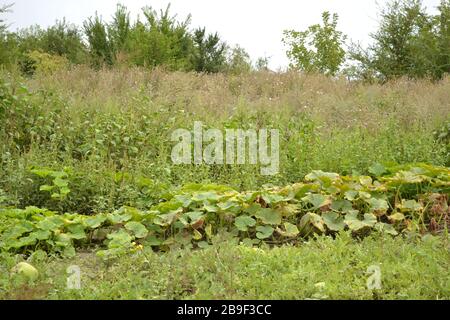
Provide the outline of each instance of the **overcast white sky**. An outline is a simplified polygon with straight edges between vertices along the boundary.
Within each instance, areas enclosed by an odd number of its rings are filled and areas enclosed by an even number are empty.
[[[13,30],[35,24],[47,26],[64,17],[70,22],[81,25],[84,19],[92,15],[97,11],[105,20],[109,20],[115,9],[117,2],[125,4],[135,17],[143,6],[149,5],[156,9],[164,9],[170,1],[172,13],[183,19],[190,13],[192,14],[192,27],[201,26],[206,26],[208,31],[213,32],[217,31],[225,41],[231,44],[238,44],[245,48],[253,60],[265,56],[270,57],[270,64],[271,68],[285,67],[288,63],[281,40],[283,30],[288,29],[301,30],[321,21],[321,12],[326,10],[339,13],[339,29],[348,35],[350,39],[368,44],[369,38],[369,33],[375,31],[377,26],[377,8],[385,3],[385,0],[233,0],[126,0],[119,1],[111,0],[0,0],[0,5],[14,2],[13,12],[6,16]],[[432,13],[440,1],[436,0],[423,0],[424,4]]]

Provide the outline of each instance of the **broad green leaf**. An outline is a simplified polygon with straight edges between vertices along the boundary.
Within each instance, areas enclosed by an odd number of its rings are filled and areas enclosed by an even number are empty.
[[[51,170],[45,169],[41,168],[43,169],[34,169],[30,171],[30,172],[39,176],[43,178],[44,178],[52,174],[53,171]]]
[[[190,196],[188,195],[177,195],[174,197],[183,207],[187,208],[192,202],[192,200]]]
[[[67,187],[62,187],[60,190],[60,194],[63,196],[65,196],[70,193],[70,189]]]
[[[283,236],[291,238],[298,236],[299,232],[297,226],[288,222],[283,223],[285,231],[282,230],[278,228],[277,231],[279,233]]]
[[[227,201],[225,202],[221,202],[216,205],[223,211],[232,211],[234,209],[238,208],[238,204],[235,202],[231,201]]]
[[[353,209],[352,207],[352,203],[349,201],[344,199],[342,200],[334,200],[331,204],[331,209],[335,211],[342,212],[347,212]]]
[[[76,254],[75,248],[71,245],[67,245],[69,246],[65,246],[62,253],[64,257],[69,258],[71,258],[75,256]]]
[[[281,222],[281,214],[275,210],[267,208],[265,208],[258,211],[255,215],[255,217],[261,220],[264,224],[275,225],[279,225]]]
[[[59,171],[53,171],[51,175],[52,177],[61,179],[63,178],[67,178],[68,176],[67,172]]]
[[[365,201],[370,205],[370,209],[369,207],[370,212],[375,212],[379,213],[381,212],[383,213],[387,211],[389,207],[389,206],[386,200],[382,199],[372,198],[369,199]]]
[[[262,198],[267,204],[276,204],[280,202],[284,201],[284,197],[278,194],[263,193]]]
[[[399,222],[404,220],[405,218],[404,214],[400,212],[396,212],[394,213],[389,216],[388,217],[389,220],[395,222]]]
[[[325,206],[330,204],[331,203],[331,199],[327,196],[325,196],[321,194],[308,194],[307,196],[302,199],[302,200],[307,202],[313,205],[314,206],[313,209],[318,209]]]
[[[245,212],[253,216],[257,214],[262,208],[259,204],[255,203],[253,203],[248,207],[244,209],[244,213]]]
[[[372,178],[368,176],[360,176],[359,178],[359,182],[362,183],[360,184],[367,187],[372,185]]]
[[[79,240],[87,238],[84,230],[84,227],[80,224],[76,224],[74,225],[67,226],[67,230],[70,232],[70,236],[74,239]]]
[[[359,198],[366,200],[370,199],[372,197],[370,193],[363,191],[359,191]]]
[[[38,230],[32,233],[29,235],[40,241],[48,240],[51,236],[51,232],[47,230]]]
[[[345,199],[349,200],[350,201],[354,201],[358,195],[358,191],[353,190],[349,190],[347,191],[346,191],[344,195],[345,195]]]
[[[305,180],[310,181],[320,181],[324,182],[333,181],[337,180],[339,178],[339,174],[335,173],[332,173],[324,172],[320,170],[317,170],[313,171],[309,174],[305,176]]]
[[[287,235],[294,237],[298,235],[299,233],[299,231],[296,225],[292,224],[288,222],[285,222],[284,225]]]
[[[247,230],[248,232],[248,227],[254,227],[256,224],[256,220],[248,216],[244,216],[239,216],[236,218],[234,223],[238,230],[246,232]]]
[[[216,206],[209,204],[204,204],[203,208],[205,211],[210,213],[214,213],[218,212],[219,208]]]
[[[370,213],[366,213],[365,215],[364,213],[364,219],[363,221],[367,226],[372,227],[377,223],[377,217],[374,215]]]
[[[220,197],[217,193],[213,192],[204,192],[202,193],[197,193],[192,196],[192,201],[197,201],[195,202],[203,201],[207,200],[211,202],[215,202],[219,200],[220,198]]]
[[[72,239],[71,235],[65,233],[61,233],[56,236],[55,243],[58,246],[63,247],[72,246]]]
[[[92,216],[85,219],[84,218],[84,222],[83,222],[85,226],[91,229],[96,229],[100,227],[106,220],[107,219],[104,215],[99,214]]]
[[[34,229],[34,225],[30,222],[26,221],[21,221],[15,224],[13,228],[9,230],[8,230],[6,234],[8,237],[13,238],[17,238],[21,236],[25,233],[30,232]]]
[[[377,231],[386,233],[394,236],[398,235],[398,233],[395,229],[391,224],[381,223],[381,222],[375,224],[375,228]]]
[[[376,177],[380,177],[385,173],[387,172],[386,168],[382,165],[378,163],[377,163],[369,167],[369,172],[375,176]]]
[[[108,244],[108,248],[126,248],[131,246],[131,242],[133,238],[125,231],[123,230],[119,230],[119,231],[106,235],[109,240]]]
[[[175,201],[169,201],[167,202],[163,202],[157,205],[157,207],[153,209],[161,213],[162,214],[177,212],[182,212],[183,210],[183,208],[179,202]]]
[[[178,219],[178,221],[176,221],[171,225],[176,228],[183,229],[183,228],[188,226],[189,224],[188,220],[189,220],[188,216],[186,214],[181,216]]]
[[[364,219],[362,220],[361,221],[358,217],[359,212],[355,211],[354,212],[348,213],[345,217],[344,221],[347,226],[348,226],[350,230],[355,231],[361,230],[362,229],[366,227],[373,227],[377,222],[376,216],[373,215],[368,213],[364,214]]]
[[[353,212],[346,214],[344,221],[345,223],[349,228],[349,229],[353,231],[357,231],[367,226],[362,222],[362,221],[358,219],[358,214],[360,214],[356,211],[357,212]]]
[[[329,230],[334,231],[339,231],[344,230],[345,226],[344,220],[338,213],[334,212],[329,211],[331,212],[326,212],[322,214],[322,217],[325,224]]]
[[[52,217],[48,217],[43,220],[39,221],[36,226],[40,229],[45,230],[52,231],[54,232],[58,230],[63,227],[64,223],[63,219],[61,217],[55,216],[50,216]]]
[[[411,211],[414,212],[423,210],[423,206],[415,200],[405,200],[403,199],[401,204],[396,207],[400,208],[403,212],[407,212]]]
[[[132,221],[125,224],[125,228],[133,233],[136,238],[143,238],[147,236],[148,232],[148,231],[144,225],[138,222]]]
[[[320,188],[319,184],[308,184],[298,183],[293,186],[293,190],[296,199],[299,199],[303,198],[306,194],[313,192],[317,192]]]
[[[163,242],[163,241],[154,236],[151,236],[145,239],[145,245],[146,245],[154,247],[160,246]]]
[[[275,229],[269,226],[258,226],[256,229],[257,233],[256,236],[257,238],[262,240],[271,237]]]
[[[276,207],[276,210],[284,217],[290,217],[296,214],[300,211],[300,207],[298,204],[294,204],[286,203],[287,204],[283,204]]]
[[[407,183],[413,184],[420,183],[426,180],[427,179],[425,176],[421,175],[419,175],[410,171],[400,171],[395,175],[394,180],[398,182],[406,184]]]
[[[203,212],[197,211],[193,211],[195,212],[189,212],[185,214],[189,217],[191,225],[192,224],[194,224],[200,220],[204,218],[204,216]]]
[[[119,214],[118,212],[114,212],[114,213],[107,214],[107,219],[113,224],[120,224],[129,221],[132,217],[133,216],[129,213]]]
[[[13,247],[15,248],[19,248],[29,246],[36,244],[37,240],[34,236],[34,235],[29,234],[31,235],[27,236],[21,238],[14,242],[13,243]]]
[[[248,238],[244,238],[241,243],[241,245],[248,247],[253,247],[254,244],[252,239]]]
[[[310,212],[308,212],[301,218],[300,223],[300,227],[302,230],[312,226],[321,232],[325,232],[324,222],[322,217],[314,213]]]
[[[178,218],[178,216],[181,211],[177,210],[178,211],[173,211],[169,213],[160,215],[159,216],[155,218],[154,223],[161,226],[168,226],[173,224]]]

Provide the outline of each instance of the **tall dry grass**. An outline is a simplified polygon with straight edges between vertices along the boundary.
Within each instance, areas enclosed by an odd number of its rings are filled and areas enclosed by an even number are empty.
[[[104,111],[132,110],[136,104],[137,97],[147,97],[147,107],[154,110],[161,108],[180,109],[197,114],[202,117],[210,117],[224,119],[239,110],[244,111],[261,111],[273,113],[283,113],[287,111],[308,114],[325,125],[342,128],[363,126],[376,128],[390,118],[394,118],[405,126],[416,124],[428,126],[435,126],[450,118],[450,76],[437,83],[426,80],[410,80],[402,79],[383,84],[367,84],[355,82],[348,82],[345,78],[334,79],[320,75],[306,75],[294,72],[282,73],[260,72],[238,75],[211,74],[201,74],[178,72],[166,72],[161,69],[150,70],[134,68],[94,71],[86,67],[78,67],[71,70],[59,72],[49,76],[39,76],[30,81],[30,86],[35,89],[53,90],[79,108],[93,108]]]

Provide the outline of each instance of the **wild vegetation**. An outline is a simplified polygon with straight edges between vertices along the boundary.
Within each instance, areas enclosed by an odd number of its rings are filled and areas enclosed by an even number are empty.
[[[334,238],[345,232],[359,240],[378,234],[404,241],[407,247],[430,232],[445,245],[449,220],[449,143],[448,139],[449,91],[447,78],[440,82],[399,80],[388,84],[352,84],[318,75],[302,75],[295,73],[275,74],[264,71],[246,75],[203,75],[134,69],[94,71],[82,67],[70,70],[38,75],[29,80],[3,73],[1,92],[2,151],[0,179],[0,246],[8,266],[20,256],[30,262],[36,255],[52,257],[42,259],[60,269],[63,258],[85,263],[80,254],[87,252],[99,268],[122,265],[123,259],[162,259],[153,253],[165,255],[182,250],[206,250],[192,266],[202,263],[223,237],[242,246],[260,247],[270,256],[275,253],[264,246],[294,246],[285,252],[290,256],[320,235]],[[195,120],[202,120],[206,127],[243,128],[271,127],[280,129],[280,173],[274,176],[259,176],[258,166],[248,165],[174,165],[170,158],[170,133],[177,128],[190,128]],[[57,294],[46,275],[29,287],[4,279],[4,297],[20,297],[36,289],[33,297],[77,297]],[[188,291],[165,293],[154,293],[154,297],[216,298],[220,295],[196,291],[207,284],[197,283]],[[91,292],[84,297],[149,297],[145,291],[125,293],[119,288],[115,293]],[[229,297],[289,297],[277,294],[274,287],[256,295],[226,291]],[[448,297],[448,278],[439,278],[433,297]],[[321,297],[358,297],[349,291],[331,294],[327,291]],[[320,294],[312,290],[290,296],[316,298]],[[431,298],[432,290],[425,293],[405,291],[413,297]],[[236,251],[229,245],[222,254],[235,255]],[[380,297],[399,297],[386,290]],[[322,282],[315,276],[310,281]]]
[[[174,71],[180,71],[244,73],[254,70],[264,70],[268,68],[268,57],[259,57],[254,64],[245,50],[238,45],[230,46],[216,33],[208,33],[205,27],[192,29],[190,15],[182,19],[171,13],[169,4],[165,10],[157,11],[150,7],[143,7],[140,17],[132,17],[126,6],[119,4],[113,16],[105,19],[98,14],[85,20],[82,26],[72,25],[64,19],[45,29],[37,26],[10,32],[4,19],[0,19],[0,64],[7,68],[18,68],[24,74],[31,75],[42,65],[56,65],[60,68],[70,65],[88,64],[94,68],[134,66],[152,68],[159,66]],[[316,24],[303,31],[285,30],[283,39],[292,69],[311,73],[338,74],[365,81],[386,81],[400,77],[441,79],[450,72],[450,0],[441,0],[436,14],[429,14],[420,0],[392,0],[380,8],[379,17],[380,24],[377,31],[371,34],[372,44],[366,48],[354,42],[339,30],[339,16],[326,11],[322,15],[322,24]],[[0,8],[0,15],[13,9],[11,5]]]
[[[216,238],[212,246],[201,250],[179,249],[160,254],[145,249],[129,255],[118,263],[108,265],[91,252],[80,252],[73,258],[63,260],[47,255],[38,250],[28,260],[39,272],[39,279],[33,283],[24,282],[23,278],[11,275],[10,271],[23,258],[1,253],[0,276],[0,299],[178,299],[226,299],[371,299],[428,299],[432,300],[449,299],[448,241],[431,236],[413,240],[400,237],[373,235],[358,241],[346,233],[340,233],[335,239],[323,236],[297,246],[267,247],[253,248],[238,245],[235,241],[224,236]],[[382,268],[382,290],[367,290],[366,280],[373,274],[367,272],[368,267],[375,263]],[[78,265],[82,271],[81,278],[82,290],[67,290],[67,268],[72,265]]]
[[[450,224],[450,84],[446,32],[448,25],[448,1],[443,1],[436,16],[426,15],[419,1],[392,2],[386,8],[372,48],[344,50],[346,37],[338,29],[338,15],[323,13],[323,23],[299,32],[292,30],[284,33],[292,68],[284,73],[267,70],[267,59],[261,58],[255,65],[242,47],[230,48],[216,33],[190,29],[190,17],[180,22],[168,10],[160,12],[145,7],[143,20],[132,20],[126,8],[120,4],[110,22],[97,15],[86,20],[81,28],[63,21],[47,29],[35,28],[11,33],[0,20],[0,205],[0,299],[60,298],[207,299],[339,299],[449,299],[450,295],[448,228]],[[260,175],[260,165],[175,165],[171,159],[171,132],[181,128],[191,130],[195,121],[201,121],[206,129],[278,129],[280,137],[280,172],[273,176]],[[66,267],[75,264],[83,269],[82,290],[66,289]],[[381,289],[366,289],[367,267],[381,264],[383,279]],[[349,69],[342,67],[350,55],[361,63]]]
[[[93,245],[103,242],[108,249],[97,251],[98,255],[106,259],[116,258],[144,245],[153,247],[159,251],[166,251],[174,247],[199,248],[208,247],[213,236],[219,232],[228,232],[249,246],[258,245],[263,241],[273,244],[296,242],[302,237],[306,238],[314,234],[334,234],[339,231],[350,230],[354,236],[362,236],[373,230],[396,236],[400,232],[417,233],[429,231],[442,234],[450,222],[448,200],[450,189],[450,170],[426,165],[385,167],[380,164],[369,168],[375,179],[369,176],[341,177],[337,174],[314,171],[305,177],[305,182],[282,188],[268,188],[258,191],[240,193],[226,186],[194,184],[187,185],[177,192],[165,195],[165,199],[145,212],[131,207],[124,207],[111,213],[98,213],[90,216],[71,213],[64,214],[34,207],[1,210],[0,245],[2,250],[17,253],[32,253],[38,249],[70,257],[75,255],[75,249]],[[68,173],[33,169],[32,173],[52,181],[51,185],[41,185],[40,191],[51,193],[51,197],[58,201],[70,194]]]

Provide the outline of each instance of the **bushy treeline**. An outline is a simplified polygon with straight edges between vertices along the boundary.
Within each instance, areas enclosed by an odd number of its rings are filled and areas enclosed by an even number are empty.
[[[113,17],[107,21],[97,14],[85,20],[82,26],[72,25],[63,20],[45,29],[36,26],[15,32],[8,32],[5,23],[0,20],[0,65],[19,66],[24,74],[33,74],[38,68],[42,71],[52,71],[62,65],[73,64],[88,64],[96,68],[115,66],[135,66],[151,68],[157,66],[163,66],[169,70],[193,71],[210,73],[223,72],[241,73],[256,69],[267,69],[268,60],[260,58],[253,67],[249,55],[239,45],[232,48],[223,41],[217,33],[208,33],[205,28],[191,29],[191,15],[182,21],[170,13],[170,5],[164,10],[156,11],[150,7],[143,8],[141,15],[134,20],[125,6],[118,4]],[[400,77],[440,79],[450,72],[450,0],[441,0],[435,14],[428,13],[420,0],[391,0],[380,9],[378,30],[371,35],[371,44],[365,49],[358,43],[352,43],[338,28],[338,15],[327,12],[322,13],[322,23],[313,25],[302,31],[286,30],[282,41],[286,45],[291,69],[330,75],[345,75],[352,79],[375,80],[385,81]],[[3,7],[0,13],[7,11],[9,7]]]
[[[450,72],[450,0],[442,0],[437,8],[437,14],[428,14],[421,0],[391,0],[380,10],[378,30],[370,35],[372,44],[365,49],[358,43],[347,44],[347,38],[338,28],[338,15],[327,12],[322,13],[322,23],[311,26],[305,31],[288,30],[284,31],[283,41],[288,47],[287,54],[291,62],[289,67],[307,72],[317,72],[332,75],[344,74],[353,79],[374,80],[385,81],[401,77],[440,79]]]
[[[364,48],[358,43],[346,44],[347,37],[338,29],[338,14],[331,15],[328,11],[322,14],[322,24],[316,24],[303,31],[289,30],[284,31],[283,41],[288,47],[287,54],[291,62],[289,67],[307,72],[317,72],[331,75],[344,74],[352,78],[368,80],[377,80],[385,81],[399,77],[441,79],[444,75],[450,73],[450,0],[441,0],[437,14],[428,14],[421,0],[391,0],[380,10],[378,30],[370,35],[372,44],[368,48]]]
[[[150,7],[142,8],[142,15],[133,20],[128,10],[124,5],[118,4],[116,11],[110,21],[105,21],[98,14],[85,20],[82,26],[72,25],[63,20],[45,29],[38,26],[34,26],[17,32],[7,32],[5,24],[2,24],[0,43],[0,64],[10,66],[18,65],[24,74],[33,74],[38,67],[51,69],[55,63],[89,64],[96,68],[119,65],[151,67],[163,66],[170,70],[194,71],[211,73],[225,71],[234,72],[249,71],[252,67],[250,57],[243,49],[238,46],[232,48],[215,33],[208,33],[205,28],[190,29],[191,15],[184,20],[177,19],[170,11],[170,5],[164,10],[158,12]],[[8,10],[11,6],[2,8],[2,14]],[[57,60],[62,56],[66,61]]]
[[[364,50],[358,45],[351,45],[349,52],[350,58],[358,62],[360,66],[355,69],[360,77],[367,78],[377,77],[386,80],[402,76],[413,78],[428,78],[439,79],[450,72],[450,0],[441,0],[437,14],[427,14],[421,0],[395,0],[380,11],[380,25],[378,31],[370,35],[374,43]]]

